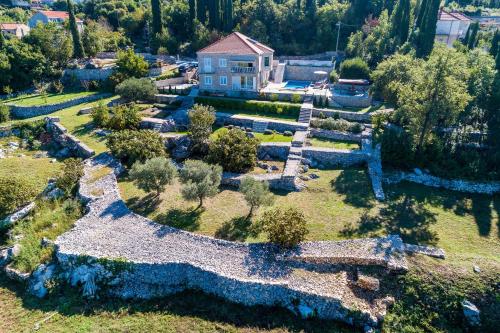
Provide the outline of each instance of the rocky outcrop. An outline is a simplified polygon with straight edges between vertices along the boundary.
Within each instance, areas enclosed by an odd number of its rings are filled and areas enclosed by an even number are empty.
[[[52,138],[55,142],[63,147],[68,152],[64,154],[83,158],[85,159],[95,155],[95,151],[82,142],[74,136],[67,133],[67,129],[59,123],[59,119],[54,117],[47,117],[45,119],[47,131],[51,134]],[[61,157],[67,157],[66,155]]]

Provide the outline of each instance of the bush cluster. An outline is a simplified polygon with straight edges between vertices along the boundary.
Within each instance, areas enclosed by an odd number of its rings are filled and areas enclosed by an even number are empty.
[[[2,176],[0,179],[0,217],[1,217],[13,212],[16,209],[28,203],[35,198],[36,194],[36,189],[35,185],[31,182],[24,179],[18,177],[6,176]]]
[[[359,134],[364,130],[364,126],[362,124],[355,122],[350,122],[346,120],[342,119],[326,118],[328,119],[311,119],[311,126],[317,128],[328,130],[335,130],[345,132],[350,132],[355,134]]]
[[[131,102],[134,101],[154,101],[155,96],[158,92],[155,84],[148,78],[129,78],[117,85],[114,91],[124,99]]]
[[[247,100],[243,100],[231,98],[217,98],[211,97],[199,96],[194,100],[198,103],[212,106],[216,108],[220,108],[238,110],[244,110],[274,114],[284,114],[298,117],[300,111],[301,105],[285,103],[274,103],[263,101]]]
[[[0,123],[7,122],[10,120],[10,111],[8,106],[3,104],[0,104]]]
[[[108,138],[106,145],[114,156],[121,160],[121,162],[128,166],[132,166],[137,161],[144,162],[149,159],[156,157],[165,156],[165,148],[164,141],[158,133],[150,130],[142,130],[138,131],[134,130],[124,130],[122,131],[113,133]]]
[[[19,123],[13,126],[13,129],[19,130],[20,134],[20,138],[26,141],[28,145],[27,149],[28,148],[33,149],[39,149],[40,143],[40,139],[43,135],[47,133],[44,120],[38,120],[34,121],[27,121]]]
[[[126,129],[138,129],[141,119],[137,106],[133,104],[127,105],[120,105],[113,108],[108,107],[102,103],[101,103],[92,110],[91,116],[96,127],[105,128],[119,131]]]
[[[64,167],[62,173],[58,178],[56,182],[56,186],[65,192],[66,196],[75,193],[78,183],[79,179],[83,176],[84,172],[83,165],[81,159],[69,158],[64,161]]]
[[[264,213],[259,222],[263,229],[268,235],[270,242],[274,243],[285,248],[291,248],[297,245],[304,240],[308,232],[306,225],[306,220],[304,214],[295,208],[293,207],[284,208],[278,207]]]
[[[364,79],[368,80],[370,77],[370,70],[368,64],[361,58],[357,57],[343,61],[340,67],[340,78],[345,79]]]

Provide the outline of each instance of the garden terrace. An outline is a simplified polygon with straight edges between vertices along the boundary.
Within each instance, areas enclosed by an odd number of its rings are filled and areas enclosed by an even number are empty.
[[[85,174],[80,183],[80,195],[89,202],[87,215],[76,222],[75,228],[56,239],[58,259],[61,265],[75,275],[75,266],[69,266],[77,256],[127,260],[132,266],[132,270],[122,277],[122,283],[112,289],[115,294],[124,297],[148,298],[178,292],[180,284],[190,288],[198,288],[236,302],[251,305],[259,304],[268,305],[280,304],[293,309],[292,299],[297,299],[318,311],[319,317],[336,319],[352,323],[353,314],[362,322],[374,325],[378,322],[377,316],[384,316],[386,305],[378,292],[366,292],[359,294],[352,289],[348,272],[334,269],[321,273],[311,270],[311,263],[301,264],[302,259],[307,261],[323,256],[329,243],[305,243],[294,251],[277,254],[275,246],[264,244],[247,245],[224,241],[197,235],[159,224],[129,211],[119,194],[114,173],[110,172],[98,179],[92,177],[99,169],[118,166],[105,154],[86,162]],[[331,243],[336,248],[335,255],[330,258],[331,262],[347,260],[361,265],[380,265],[397,270],[406,268],[401,241],[397,238],[362,239],[345,243]],[[353,246],[358,249],[355,254],[352,250]]]
[[[5,100],[2,102],[9,104],[26,107],[43,105],[56,104],[79,98],[89,96],[97,93],[96,92],[88,91],[84,91],[80,92],[60,93],[47,93],[45,96],[40,94],[20,95],[20,96]]]

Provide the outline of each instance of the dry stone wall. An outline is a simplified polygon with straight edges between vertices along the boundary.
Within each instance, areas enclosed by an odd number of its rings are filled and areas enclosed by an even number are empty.
[[[311,166],[321,168],[336,167],[338,166],[345,167],[362,165],[366,164],[368,157],[367,153],[361,150],[347,150],[327,148],[317,147],[306,147],[302,149],[302,156],[311,161]]]
[[[72,135],[67,133],[67,129],[59,123],[59,119],[52,117],[45,118],[47,131],[51,134],[54,141],[62,146],[66,148],[70,151],[72,155],[85,159],[94,156],[96,152]]]

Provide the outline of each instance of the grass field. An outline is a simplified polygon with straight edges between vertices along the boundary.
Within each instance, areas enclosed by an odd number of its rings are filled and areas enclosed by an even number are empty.
[[[332,148],[339,149],[347,149],[351,150],[354,149],[358,149],[360,148],[359,144],[347,141],[334,140],[319,138],[314,138],[314,137],[308,139],[309,144],[314,147]]]
[[[51,163],[52,158],[43,157],[38,159],[33,156],[38,152],[21,149],[17,149],[16,151],[10,154],[11,156],[0,160],[0,176],[8,177],[14,175],[23,179],[27,179],[33,182],[41,192],[47,184],[48,179],[56,176],[60,171],[62,164],[59,162]],[[5,149],[9,141],[19,141],[18,137],[6,137],[4,138],[0,138],[0,149]],[[23,157],[19,157],[20,154],[24,155]]]
[[[91,148],[95,150],[97,154],[106,151],[105,143],[105,139],[96,135],[93,131],[92,121],[90,115],[77,115],[78,111],[83,108],[96,105],[100,102],[96,101],[97,102],[86,103],[60,110],[49,115],[53,117],[59,117],[62,125],[67,129],[69,133],[74,135]],[[48,116],[46,115],[22,120],[14,120],[9,123],[12,124],[23,121],[29,121],[43,119]],[[107,103],[115,97],[113,97],[101,100],[103,103]]]
[[[51,104],[55,104],[67,101],[73,99],[88,96],[97,93],[95,92],[89,92],[86,91],[82,92],[76,92],[57,94],[53,94],[49,93],[44,96],[38,94],[28,95],[24,95],[9,99],[4,102],[9,103],[18,106],[31,106]]]
[[[272,114],[265,112],[260,111],[240,110],[217,108],[216,107],[216,111],[225,113],[242,115],[256,117],[271,119],[280,120],[291,121],[295,122],[297,121],[297,117],[293,115],[285,114]]]
[[[308,188],[302,192],[282,193],[275,193],[274,206],[296,206],[304,212],[308,220],[308,240],[334,240],[374,236],[398,233],[408,242],[435,245],[443,248],[447,254],[446,264],[471,268],[474,263],[489,269],[500,269],[500,241],[499,226],[500,198],[475,195],[467,195],[405,183],[386,187],[387,201],[383,204],[378,203],[373,196],[368,176],[363,169],[349,169],[345,170],[310,170],[321,178],[307,182]],[[122,195],[132,209],[158,222],[198,233],[234,240],[255,242],[266,240],[265,234],[256,234],[248,221],[242,221],[242,217],[248,213],[248,207],[240,194],[235,190],[226,188],[214,197],[206,200],[205,209],[195,211],[196,203],[184,201],[180,193],[180,185],[176,183],[168,187],[158,202],[152,200],[125,178],[119,182]],[[254,219],[255,221],[266,208],[260,208]]]

